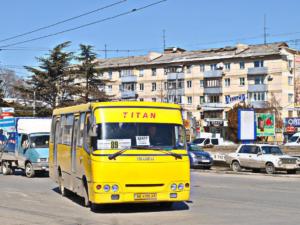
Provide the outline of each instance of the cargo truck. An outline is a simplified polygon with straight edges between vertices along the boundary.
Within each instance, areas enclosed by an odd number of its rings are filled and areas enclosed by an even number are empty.
[[[14,118],[0,119],[0,162],[3,175],[12,175],[16,169],[22,169],[27,177],[34,177],[37,172],[44,173],[48,172],[49,142],[49,136],[51,124],[51,118]]]

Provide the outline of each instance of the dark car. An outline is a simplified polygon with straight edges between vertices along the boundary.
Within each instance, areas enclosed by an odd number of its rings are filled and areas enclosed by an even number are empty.
[[[211,156],[208,152],[203,151],[198,145],[194,144],[188,144],[188,153],[190,161],[191,168],[202,167],[200,168],[210,169],[213,163],[213,160]]]

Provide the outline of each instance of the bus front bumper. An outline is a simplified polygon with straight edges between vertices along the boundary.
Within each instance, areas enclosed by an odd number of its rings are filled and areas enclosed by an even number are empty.
[[[185,201],[189,200],[190,195],[190,191],[188,190],[184,190],[186,191],[168,192],[161,192],[141,193],[143,192],[135,193],[111,193],[113,192],[107,193],[94,193],[93,199],[90,201],[96,204],[117,203],[141,203],[168,202],[176,202]]]

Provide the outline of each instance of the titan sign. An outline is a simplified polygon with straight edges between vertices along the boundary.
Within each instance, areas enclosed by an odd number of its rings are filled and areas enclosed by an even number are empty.
[[[300,117],[288,117],[290,118],[285,118],[285,126],[288,127],[288,126],[291,127],[300,127]]]

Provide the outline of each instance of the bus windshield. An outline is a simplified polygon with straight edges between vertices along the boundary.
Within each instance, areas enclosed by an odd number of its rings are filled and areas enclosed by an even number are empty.
[[[150,147],[165,149],[185,149],[185,138],[184,129],[182,125],[173,124],[151,123],[105,123],[97,125],[97,145],[95,149],[127,149],[125,148],[140,149]]]

